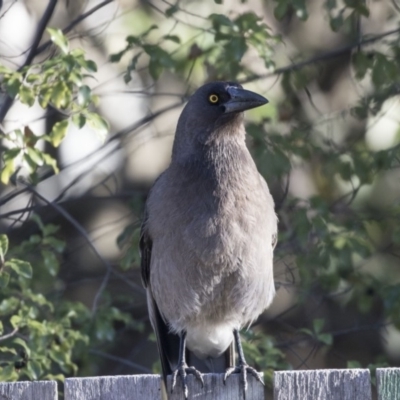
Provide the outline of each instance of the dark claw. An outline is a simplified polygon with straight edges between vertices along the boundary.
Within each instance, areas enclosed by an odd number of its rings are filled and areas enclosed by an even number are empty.
[[[224,384],[229,376],[234,373],[239,373],[241,374],[241,378],[243,382],[243,391],[244,399],[246,399],[246,395],[248,384],[247,378],[247,374],[249,373],[255,377],[263,386],[265,384],[264,383],[262,379],[261,374],[258,372],[252,367],[245,363],[241,363],[240,365],[227,369],[224,376]]]
[[[188,392],[189,394],[187,383],[187,374],[191,374],[195,376],[201,383],[203,388],[204,386],[204,382],[202,374],[196,369],[194,367],[190,367],[185,363],[183,363],[173,372],[172,377],[171,393],[172,393],[176,385],[176,384],[178,373],[181,379],[185,399],[188,399]]]

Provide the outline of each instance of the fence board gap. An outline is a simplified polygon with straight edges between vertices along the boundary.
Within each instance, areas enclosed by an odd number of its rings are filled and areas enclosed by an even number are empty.
[[[188,375],[187,379],[189,391],[189,399],[204,400],[243,400],[243,388],[239,374],[232,374],[227,380],[225,385],[223,381],[224,374],[210,374],[203,374],[204,382],[204,387],[202,387],[200,382],[192,375]],[[264,390],[264,386],[249,374],[248,377],[247,399],[256,400],[265,400]],[[178,376],[176,386],[172,394],[170,395],[169,400],[180,400],[184,399],[182,386],[180,378]],[[171,375],[168,378],[168,390],[171,394]]]
[[[400,368],[378,368],[376,371],[377,384],[378,400],[396,400],[400,399]]]
[[[274,400],[353,400],[357,399],[368,400],[372,398],[371,391],[370,374],[368,369],[348,369],[338,370],[328,369],[326,370],[285,371],[274,372]]]
[[[58,400],[57,387],[57,383],[54,381],[22,381],[20,382],[14,382],[0,383],[0,400]]]
[[[161,379],[159,375],[129,375],[125,376],[110,376],[83,378],[69,378],[65,380],[65,400],[157,400],[161,399]]]

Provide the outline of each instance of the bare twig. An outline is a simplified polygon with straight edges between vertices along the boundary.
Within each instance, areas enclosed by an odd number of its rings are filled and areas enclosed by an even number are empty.
[[[52,43],[50,40],[39,46],[42,36],[53,13],[58,0],[50,0],[49,4],[44,13],[40,22],[39,21],[38,29],[31,47],[30,47],[28,55],[24,63],[18,70],[19,71],[26,66],[32,63],[33,59],[47,49]],[[70,32],[74,27],[100,9],[106,5],[114,1],[115,0],[105,0],[79,16],[62,30],[64,34]],[[7,96],[0,110],[0,123],[2,123],[14,100],[11,97]]]
[[[70,32],[76,26],[85,19],[87,18],[97,11],[110,3],[111,3],[115,0],[104,0],[104,1],[100,3],[86,12],[82,14],[76,18],[68,25],[64,28],[62,30],[63,34],[66,34]],[[40,54],[48,48],[52,43],[50,40],[41,45],[41,46],[36,49],[35,55],[39,55]]]
[[[101,262],[106,268],[106,273],[98,290],[94,299],[92,307],[92,314],[94,315],[98,307],[98,303],[107,285],[112,271],[112,267],[110,263],[105,259],[101,255],[97,248],[94,244],[90,239],[87,233],[81,224],[66,211],[60,205],[50,201],[43,196],[33,187],[31,185],[25,184],[26,188],[33,194],[41,200],[53,208],[69,222],[71,223],[87,242],[89,246]]]
[[[370,44],[386,37],[400,32],[400,28],[397,28],[378,35],[367,38],[363,40],[357,40],[356,42],[328,52],[320,54],[306,60],[293,64],[288,65],[277,69],[270,73],[261,75],[252,76],[247,78],[240,82],[243,84],[261,79],[267,78],[285,73],[286,72],[290,72],[301,69],[307,66],[320,62],[325,62],[331,59],[347,53],[355,48],[361,47]]]
[[[36,54],[37,49],[41,40],[48,23],[52,16],[55,8],[57,4],[58,0],[50,0],[48,5],[38,25],[37,31],[34,38],[33,42],[26,59],[22,66],[17,69],[20,71],[26,66],[31,64]],[[2,123],[11,106],[12,106],[13,100],[10,96],[7,96],[4,101],[3,105],[0,110],[0,123]]]
[[[2,336],[0,336],[0,341],[2,341],[10,338],[16,335],[16,334],[19,330],[19,329],[17,326],[14,330],[9,333]]]

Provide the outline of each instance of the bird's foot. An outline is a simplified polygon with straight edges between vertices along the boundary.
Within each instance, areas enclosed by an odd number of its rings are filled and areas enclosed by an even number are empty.
[[[202,374],[197,369],[193,367],[189,367],[186,363],[181,363],[173,373],[172,376],[172,380],[171,391],[172,393],[176,385],[177,377],[179,374],[182,384],[183,391],[184,393],[185,399],[188,399],[188,392],[187,379],[187,375],[190,374],[194,375],[200,381],[202,385],[202,387],[204,386],[204,382]]]
[[[249,373],[253,376],[263,385],[264,385],[263,378],[262,380],[262,375],[255,369],[244,362],[243,362],[238,365],[238,366],[227,369],[224,376],[224,383],[225,385],[227,379],[231,374],[236,373],[240,373],[242,382],[243,382],[243,391],[244,399],[246,399],[246,395],[248,384],[247,378],[247,374]]]

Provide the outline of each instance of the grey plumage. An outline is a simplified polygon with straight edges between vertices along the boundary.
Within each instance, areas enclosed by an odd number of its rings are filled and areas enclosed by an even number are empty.
[[[251,324],[270,304],[275,294],[272,263],[277,231],[277,222],[273,200],[266,183],[259,173],[246,146],[242,111],[267,103],[266,99],[254,93],[243,90],[240,85],[228,82],[214,82],[203,86],[192,96],[179,118],[170,166],[157,180],[149,193],[141,236],[142,274],[147,291],[150,319],[156,332],[164,374],[171,374],[178,365],[179,334],[186,333],[188,355],[197,368],[221,372],[232,366],[233,331]]]

